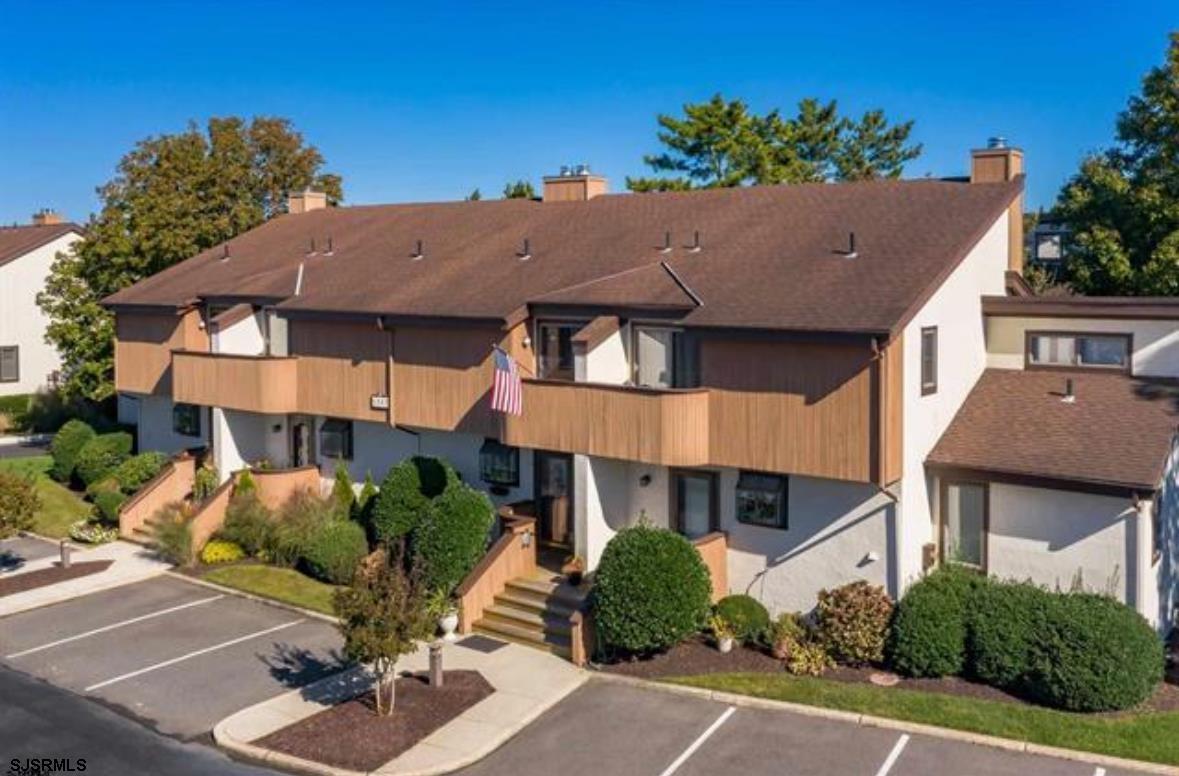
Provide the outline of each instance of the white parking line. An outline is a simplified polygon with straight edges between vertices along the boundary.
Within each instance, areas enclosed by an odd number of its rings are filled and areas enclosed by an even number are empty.
[[[198,650],[97,683],[85,688],[84,692],[90,692],[154,671],[206,654],[303,623],[306,619],[300,619],[276,626]]]
[[[171,607],[111,624],[7,655],[4,659],[13,659],[104,633],[161,616],[208,603],[224,598],[224,593],[206,598]]]
[[[886,759],[877,772],[876,776],[886,776],[891,770],[910,739],[909,734],[902,734],[896,743]]]
[[[674,761],[662,772],[659,776],[670,776],[676,772],[715,732],[736,711],[736,707],[729,706],[711,726],[707,729]]]

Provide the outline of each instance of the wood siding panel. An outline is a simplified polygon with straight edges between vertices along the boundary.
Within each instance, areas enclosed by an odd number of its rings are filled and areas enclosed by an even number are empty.
[[[160,313],[136,313],[120,312],[116,315],[115,362],[115,383],[117,391],[143,394],[170,395],[172,390],[172,350],[209,351],[209,336],[200,325],[201,313],[194,309],[180,314]]]
[[[710,464],[867,482],[873,481],[874,402],[872,354],[868,343],[845,344],[760,341],[737,341],[706,338],[701,343],[701,382],[710,388],[709,414]]]
[[[173,356],[172,379],[174,400],[179,402],[268,414],[284,414],[297,411],[297,377],[299,365],[294,358],[273,358],[219,354],[175,352]]]
[[[393,417],[396,424],[493,436],[498,434],[498,418],[490,410],[489,394],[492,378],[491,345],[498,342],[510,351],[522,351],[522,341],[513,342],[499,327],[476,328],[404,327],[395,330],[393,340]]]
[[[390,333],[379,329],[374,323],[298,320],[291,320],[289,332],[290,354],[298,357],[298,411],[312,414],[374,422],[390,422],[389,410],[372,410],[372,396],[376,394],[389,395],[388,385]]]

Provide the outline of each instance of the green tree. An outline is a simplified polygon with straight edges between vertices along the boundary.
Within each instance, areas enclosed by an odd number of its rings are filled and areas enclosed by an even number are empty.
[[[796,115],[787,117],[776,109],[762,116],[752,111],[743,100],[728,100],[717,93],[708,102],[683,105],[683,118],[659,114],[657,139],[666,148],[662,153],[644,156],[644,161],[659,177],[627,178],[627,187],[634,191],[678,190],[760,184],[798,183],[831,180],[857,180],[900,177],[906,163],[920,156],[922,145],[909,143],[913,121],[890,124],[881,109],[868,111],[857,121],[839,115],[836,101],[824,103],[812,98],[801,100]]]
[[[509,182],[505,184],[503,191],[503,199],[533,199],[537,197],[533,186],[531,182],[523,179],[520,179],[514,182]]]
[[[345,520],[351,517],[355,504],[355,494],[352,481],[347,467],[342,460],[338,460],[335,469],[333,486],[330,499],[333,516],[341,520]]]
[[[1115,146],[1087,157],[1059,194],[1056,210],[1072,230],[1062,278],[1077,291],[1088,294],[1179,295],[1179,32],[1172,32],[1165,63],[1150,70],[1144,78],[1140,95],[1132,96],[1117,122]]]
[[[468,201],[478,201],[482,199],[482,195],[479,188],[475,188],[464,198]]]
[[[345,641],[345,653],[351,660],[371,665],[374,676],[375,709],[378,715],[392,713],[395,703],[395,686],[392,680],[396,662],[401,656],[417,651],[418,641],[430,637],[435,622],[430,615],[430,598],[421,579],[420,567],[414,562],[407,571],[400,552],[390,556],[382,548],[365,561],[357,571],[350,586],[339,589],[334,596],[334,608],[339,620],[339,629]]]
[[[229,117],[210,119],[204,131],[192,124],[182,133],[145,138],[120,160],[116,177],[98,189],[102,210],[87,223],[87,236],[69,252],[58,254],[38,303],[50,319],[46,335],[62,356],[65,394],[99,401],[113,395],[113,319],[99,304],[102,298],[250,229],[282,211],[286,192],[311,186],[326,192],[332,205],[343,199],[341,177],[321,172],[323,157],[284,118],[258,117],[251,120]]]

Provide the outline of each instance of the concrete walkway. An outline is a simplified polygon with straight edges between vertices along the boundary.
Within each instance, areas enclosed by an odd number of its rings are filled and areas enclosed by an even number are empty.
[[[0,617],[71,599],[83,595],[143,580],[165,572],[172,565],[158,559],[149,549],[132,543],[117,540],[97,547],[74,550],[71,556],[72,562],[111,560],[113,565],[98,573],[0,597]],[[52,568],[58,561],[59,555],[55,552],[48,556],[30,559],[16,570],[5,573],[5,579],[42,569]]]
[[[383,776],[424,776],[454,771],[486,756],[585,682],[590,675],[562,659],[535,649],[509,643],[487,654],[455,643],[444,648],[445,670],[477,670],[496,689],[494,693],[373,773]],[[251,743],[372,687],[370,677],[361,669],[353,669],[243,710],[225,719],[214,728],[213,735],[218,744],[240,755],[303,772],[350,776],[355,772],[313,763],[256,746]],[[428,653],[425,646],[398,662],[397,670],[419,672],[427,669]]]

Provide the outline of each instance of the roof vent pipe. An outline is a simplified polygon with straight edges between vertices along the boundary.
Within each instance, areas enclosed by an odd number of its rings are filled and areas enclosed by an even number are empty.
[[[411,254],[411,259],[416,261],[424,258],[423,247],[423,241],[419,239],[416,242],[416,246],[415,250],[413,254]]]
[[[692,253],[699,253],[702,247],[700,237],[700,233],[697,229],[694,233],[694,241],[692,245],[688,247],[688,251]]]
[[[1074,390],[1074,383],[1072,377],[1065,380],[1065,388],[1064,395],[1062,398],[1062,402],[1067,403],[1075,403],[1076,397]]]
[[[660,252],[665,254],[672,252],[672,236],[670,231],[666,231],[664,245],[660,248]]]
[[[531,256],[530,247],[530,242],[528,238],[524,238],[523,241],[522,251],[517,254],[518,259],[522,261],[530,260]]]
[[[230,246],[228,242],[225,242],[223,248],[223,254],[221,258],[222,263],[230,259]]]

